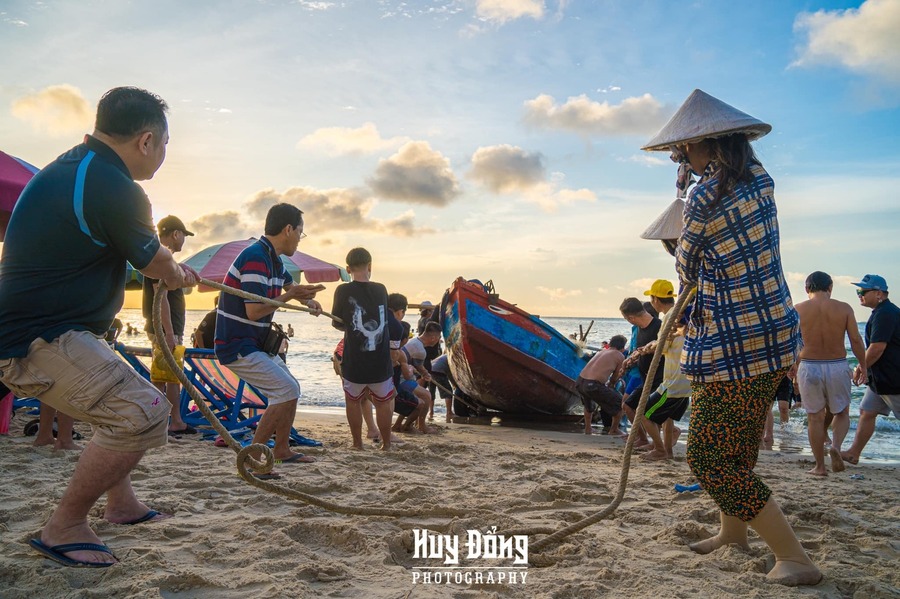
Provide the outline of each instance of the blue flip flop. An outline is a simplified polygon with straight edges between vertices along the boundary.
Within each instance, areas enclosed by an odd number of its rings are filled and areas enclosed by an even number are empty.
[[[160,512],[151,509],[144,515],[134,520],[127,522],[119,523],[125,525],[134,525],[150,521],[157,516],[160,515]]]
[[[81,561],[66,557],[65,553],[76,551],[96,551],[106,553],[118,560],[112,552],[106,545],[91,543],[77,543],[63,544],[52,546],[48,546],[38,539],[32,539],[28,542],[33,548],[46,557],[63,565],[69,567],[98,568],[105,568],[113,565],[118,562],[105,563]]]
[[[314,463],[316,460],[301,453],[295,453],[290,457],[279,460],[275,460],[275,464],[300,463]]]

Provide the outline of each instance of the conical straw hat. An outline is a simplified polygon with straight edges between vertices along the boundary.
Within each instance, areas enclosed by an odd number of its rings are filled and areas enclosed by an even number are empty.
[[[641,149],[649,151],[658,151],[669,150],[672,145],[696,142],[708,138],[714,138],[736,133],[744,133],[752,141],[765,135],[771,131],[771,126],[707,94],[696,88],[669,121],[654,138]]]
[[[685,202],[680,199],[676,199],[662,212],[640,236],[642,239],[659,240],[667,240],[678,239],[681,234],[683,226],[683,213],[685,206]]]

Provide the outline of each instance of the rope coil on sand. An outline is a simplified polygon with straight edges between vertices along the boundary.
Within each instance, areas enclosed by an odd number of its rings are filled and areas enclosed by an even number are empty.
[[[425,516],[462,517],[494,512],[482,510],[462,510],[444,507],[418,511],[408,508],[399,509],[379,507],[350,506],[322,499],[316,496],[256,478],[248,469],[248,465],[261,473],[271,472],[275,462],[273,451],[266,445],[256,443],[243,448],[212,413],[202,396],[187,378],[166,344],[161,346],[165,361],[211,426],[237,455],[236,464],[239,475],[247,483],[268,492],[304,502],[332,512],[351,515],[390,516],[398,517]],[[626,443],[618,491],[612,502],[603,509],[590,516],[554,532],[552,528],[536,527],[506,532],[510,534],[549,535],[530,545],[530,551],[536,553],[583,529],[608,517],[616,510],[623,500],[629,473],[631,456],[636,436],[635,430],[642,421],[651,386],[645,385],[636,412],[636,416]],[[694,294],[696,288],[692,287],[680,295],[674,307],[667,316],[659,335],[662,340],[657,346],[646,379],[653,380],[671,330],[683,311],[686,303]],[[200,284],[244,298],[288,309],[309,312],[314,311],[306,307],[295,305],[248,293],[201,277]],[[161,317],[162,296],[169,290],[161,280],[154,298],[152,314],[154,331],[157,339],[165,339]],[[257,451],[263,452],[263,461],[256,460],[250,454]],[[323,310],[322,314],[337,322],[343,322],[337,317]]]
[[[162,353],[168,366],[175,374],[198,408],[213,428],[236,454],[236,464],[239,476],[249,484],[263,490],[307,503],[337,513],[353,515],[390,516],[402,517],[417,516],[461,516],[472,515],[472,511],[440,507],[434,509],[417,511],[408,507],[402,509],[379,507],[349,506],[326,500],[294,489],[258,479],[248,470],[248,466],[261,473],[271,472],[275,463],[274,454],[268,446],[263,444],[252,444],[243,448],[211,411],[202,395],[198,392],[177,363],[171,351],[166,345],[161,344]],[[199,279],[202,284],[242,297],[285,308],[302,311],[314,312],[307,307],[289,304],[252,294],[205,279]],[[161,280],[153,304],[153,325],[157,339],[165,339],[161,318],[162,297],[169,290]],[[256,460],[250,454],[261,450],[264,457],[263,461]],[[340,323],[340,319],[326,312],[321,313]]]

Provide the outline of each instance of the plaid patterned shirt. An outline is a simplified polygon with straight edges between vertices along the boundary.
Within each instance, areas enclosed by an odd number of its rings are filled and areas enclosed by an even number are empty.
[[[777,217],[774,199],[774,181],[759,164],[751,164],[752,183],[738,182],[732,192],[711,207],[719,180],[713,176],[715,168],[711,163],[690,194],[684,213],[684,226],[676,253],[677,269],[682,283],[696,283],[697,289],[681,359],[682,371],[696,382],[732,381],[764,374],[793,365],[799,351],[799,318],[794,308],[781,266]]]

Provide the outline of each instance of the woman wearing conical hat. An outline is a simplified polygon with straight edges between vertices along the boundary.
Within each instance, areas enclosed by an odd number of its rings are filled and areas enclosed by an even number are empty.
[[[753,471],[758,455],[759,439],[777,387],[797,356],[799,327],[781,265],[773,181],[756,157],[749,142],[767,134],[772,127],[696,89],[662,130],[642,149],[668,151],[679,165],[678,188],[686,197],[681,234],[675,246],[676,264],[683,288],[696,285],[697,291],[685,337],[681,370],[692,379],[692,403],[687,458],[693,473],[720,508],[721,529],[717,536],[691,545],[697,553],[708,553],[728,543],[748,548],[747,527],[752,527],[775,553],[775,565],[766,578],[773,582],[789,585],[817,584],[823,576],[809,559],[769,489]],[[686,195],[694,174],[700,178]]]

